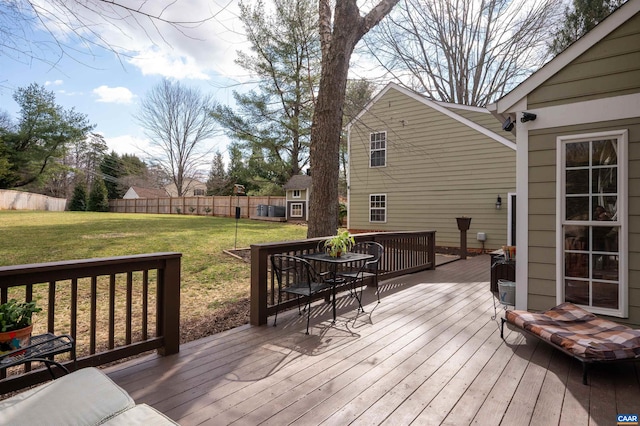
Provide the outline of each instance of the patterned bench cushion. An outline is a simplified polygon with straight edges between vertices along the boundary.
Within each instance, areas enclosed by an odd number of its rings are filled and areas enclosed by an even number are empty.
[[[640,330],[635,329],[600,318],[570,303],[564,303],[547,311],[538,313],[516,310],[507,310],[505,317],[507,322],[526,330],[555,345],[560,347],[580,358],[592,360],[616,360],[640,358]]]

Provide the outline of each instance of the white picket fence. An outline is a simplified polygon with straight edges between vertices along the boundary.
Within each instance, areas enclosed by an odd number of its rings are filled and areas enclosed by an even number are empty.
[[[0,189],[0,210],[34,210],[57,211],[65,211],[67,199],[56,198],[39,194],[17,191]]]

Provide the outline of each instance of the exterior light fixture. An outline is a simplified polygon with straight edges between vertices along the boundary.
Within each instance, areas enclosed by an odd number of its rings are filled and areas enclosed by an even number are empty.
[[[500,195],[498,195],[495,204],[495,208],[498,210],[500,210],[502,205],[502,200]]]
[[[521,122],[524,123],[529,122],[527,121],[532,121],[536,120],[537,116],[536,114],[527,112],[523,112],[521,119]]]

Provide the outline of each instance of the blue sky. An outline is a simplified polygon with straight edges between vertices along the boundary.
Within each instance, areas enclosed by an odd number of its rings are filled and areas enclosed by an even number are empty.
[[[110,148],[121,154],[131,153],[145,157],[150,151],[148,140],[134,116],[138,111],[140,99],[163,78],[177,79],[184,85],[200,88],[204,93],[212,93],[220,103],[232,103],[232,90],[241,90],[248,78],[245,71],[235,65],[236,51],[247,47],[242,34],[242,26],[238,19],[237,0],[191,0],[179,2],[162,13],[169,19],[192,21],[215,14],[215,18],[196,26],[177,29],[165,24],[138,18],[136,23],[131,17],[120,21],[119,28],[104,21],[108,11],[102,10],[103,17],[84,11],[85,19],[94,24],[94,34],[86,34],[90,38],[103,37],[119,48],[120,55],[102,48],[83,44],[79,38],[55,22],[48,21],[48,30],[33,26],[27,29],[28,45],[22,45],[22,49],[34,51],[40,58],[33,60],[24,55],[7,55],[0,42],[0,108],[17,119],[18,107],[12,97],[15,90],[35,82],[54,92],[58,104],[85,114],[103,136]],[[225,152],[228,140],[222,136],[206,142],[211,149]],[[58,48],[47,50],[53,38],[51,32],[65,45],[62,57]],[[165,0],[154,0],[151,7],[162,7]],[[35,0],[44,5],[49,0]]]
[[[95,131],[103,135],[110,149],[122,154],[134,154],[146,160],[153,156],[152,147],[134,116],[139,110],[139,102],[151,88],[165,78],[179,80],[182,85],[199,88],[202,92],[213,94],[219,103],[233,106],[233,90],[242,91],[252,87],[250,75],[234,63],[238,51],[248,49],[239,15],[238,0],[126,0],[124,4],[140,7],[145,11],[173,21],[192,22],[207,17],[213,18],[196,25],[173,26],[128,13],[98,0],[87,0],[94,5],[88,10],[69,0],[28,0],[42,11],[41,21],[34,20],[28,25],[18,20],[7,21],[6,4],[0,0],[0,29],[13,29],[9,34],[20,35],[14,40],[0,40],[0,108],[17,119],[18,107],[12,97],[15,90],[35,82],[54,92],[58,104],[85,114],[96,127]],[[74,9],[73,13],[81,16],[86,26],[78,26],[73,22],[58,22],[47,17],[46,11],[61,4]],[[226,159],[228,139],[222,135],[206,142],[206,150],[221,151]],[[354,53],[350,74],[358,78],[372,69],[367,61],[358,60]],[[97,39],[107,40],[119,54],[92,44]],[[6,49],[13,42],[19,49]]]

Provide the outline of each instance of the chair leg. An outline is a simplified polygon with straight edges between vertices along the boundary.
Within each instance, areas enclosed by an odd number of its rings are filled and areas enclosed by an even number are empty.
[[[277,317],[279,309],[279,307],[281,303],[281,294],[282,293],[278,292],[278,301],[276,307],[276,311],[274,319],[274,327],[276,327],[277,323]]]
[[[378,283],[378,279],[377,270],[376,273],[374,277],[374,279],[376,290],[377,300],[379,304],[380,302],[380,293]]]
[[[309,330],[310,314],[311,308],[310,310],[311,296],[309,296],[308,303],[307,316],[306,335],[309,335]]]
[[[352,284],[353,292],[358,302],[358,311],[364,313],[364,310],[361,303],[362,296],[362,292],[364,285],[364,277],[361,277],[360,295],[358,297],[358,291],[357,286],[358,278],[356,277],[352,282]]]
[[[583,385],[588,385],[587,377],[588,373],[588,365],[586,362],[582,362],[583,374]]]

